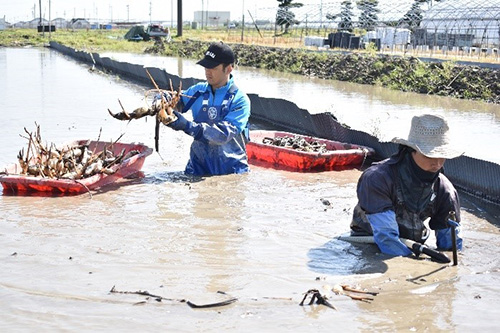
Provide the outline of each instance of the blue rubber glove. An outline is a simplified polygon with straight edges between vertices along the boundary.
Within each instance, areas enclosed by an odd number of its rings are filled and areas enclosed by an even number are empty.
[[[177,118],[178,119],[173,122],[168,124],[167,126],[175,130],[180,131],[178,130],[185,131],[187,127],[190,122],[180,113],[179,112],[174,110],[173,112]]]
[[[381,251],[383,253],[396,256],[408,256],[413,252],[404,244],[399,240],[399,231],[395,213],[393,210],[389,210],[384,212],[366,215],[371,225],[373,232],[375,242]]]
[[[435,234],[436,236],[436,244],[439,249],[448,250],[452,249],[452,245],[451,235],[452,229],[450,226],[449,228],[441,229],[436,230]],[[463,246],[463,242],[460,231],[461,231],[460,224],[452,220],[448,220],[448,225],[454,225],[455,227],[457,246],[457,250],[461,251]]]

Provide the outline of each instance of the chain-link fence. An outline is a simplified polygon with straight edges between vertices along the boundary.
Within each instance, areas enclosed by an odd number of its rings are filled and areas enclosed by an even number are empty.
[[[380,51],[400,51],[413,53],[420,52],[492,57],[497,58],[500,41],[500,0],[356,0],[318,1],[314,4],[296,6],[301,0],[295,0],[290,7],[279,7],[279,2],[268,2],[268,7],[257,7],[247,13],[245,25],[247,29],[257,29],[262,37],[272,34],[275,38],[281,36],[295,36],[303,45],[347,49],[366,48],[371,42]]]

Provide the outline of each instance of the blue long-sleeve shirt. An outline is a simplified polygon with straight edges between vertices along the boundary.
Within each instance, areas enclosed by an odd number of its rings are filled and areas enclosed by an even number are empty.
[[[250,99],[241,90],[233,88],[234,82],[232,75],[226,85],[213,91],[211,86],[206,82],[197,83],[184,91],[181,100],[181,105],[185,106],[190,104],[191,98],[196,98],[189,108],[193,115],[193,121],[187,123],[183,131],[194,138],[190,153],[190,159],[186,167],[185,173],[196,175],[218,175],[234,173],[243,173],[249,170],[246,152],[245,133],[250,115]]]

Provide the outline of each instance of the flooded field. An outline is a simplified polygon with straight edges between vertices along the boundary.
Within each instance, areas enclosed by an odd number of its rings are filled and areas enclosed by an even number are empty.
[[[372,245],[355,246],[334,238],[347,230],[356,200],[355,190],[360,171],[355,169],[317,173],[296,173],[253,166],[250,174],[191,179],[182,174],[189,153],[190,137],[163,127],[160,134],[160,152],[148,157],[142,169],[144,176],[88,194],[69,197],[44,197],[0,195],[0,266],[0,330],[13,332],[46,331],[236,331],[246,332],[267,331],[329,330],[355,332],[392,331],[496,331],[500,323],[496,311],[500,290],[500,264],[499,211],[462,195],[465,250],[459,257],[459,266],[444,265],[425,260],[385,257]],[[119,111],[118,97],[128,110],[141,106],[145,87],[128,83],[116,77],[89,71],[88,67],[48,49],[0,49],[1,101],[0,166],[14,162],[18,152],[28,141],[19,135],[39,124],[45,141],[61,143],[82,139],[114,140],[123,134],[122,142],[141,142],[154,147],[154,122],[150,119],[122,123],[110,117],[106,110]],[[263,96],[288,99],[313,112],[331,111],[352,127],[362,129],[380,120],[379,130],[390,139],[395,135],[406,136],[411,116],[424,111],[443,112],[462,133],[467,129],[475,133],[467,138],[483,143],[476,149],[468,142],[469,150],[481,157],[498,139],[498,107],[388,91],[377,88],[317,80],[240,68],[235,74],[240,89]],[[361,302],[330,291],[337,284],[355,285],[380,293],[370,302]],[[318,304],[298,306],[308,289],[318,289],[335,306],[336,310]],[[171,59],[165,65],[176,69],[180,75],[202,77],[203,73],[193,62]],[[199,305],[227,300],[233,297],[239,299],[230,305],[215,308],[195,309],[188,306],[186,301]],[[150,57],[134,56],[135,62],[150,61]],[[162,298],[139,295],[139,290]]]

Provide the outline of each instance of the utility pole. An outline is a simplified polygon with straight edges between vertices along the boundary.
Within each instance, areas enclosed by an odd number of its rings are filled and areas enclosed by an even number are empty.
[[[40,15],[39,26],[41,27],[42,31],[42,36],[44,36],[44,28],[42,24],[42,13],[41,4],[41,0],[39,0],[39,7]]]
[[[149,8],[150,6],[149,10],[150,24],[152,24],[152,17],[151,19],[152,15],[152,3],[150,0],[149,6],[150,4]]]
[[[324,27],[323,26],[323,1],[321,1],[320,6],[320,28]]]
[[[51,0],[49,0],[49,42],[51,38],[52,23],[51,25]]]
[[[242,23],[241,38],[241,42],[245,41],[244,40],[244,25],[245,27],[244,18],[244,13],[245,1],[243,0],[242,9],[242,21],[241,25]]]
[[[207,0],[206,13],[205,26],[208,27],[209,19],[209,15],[208,17],[209,8],[208,10],[209,5],[208,3],[209,1]]]
[[[129,22],[130,21],[129,16],[129,5],[127,4],[126,8],[127,6],[127,22]]]
[[[182,0],[177,0],[177,36],[180,37],[182,36],[182,26],[183,22],[182,13]]]

